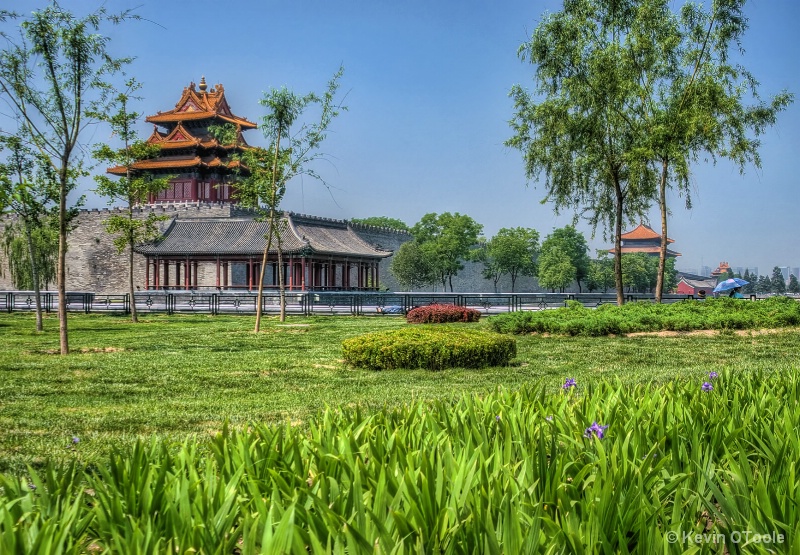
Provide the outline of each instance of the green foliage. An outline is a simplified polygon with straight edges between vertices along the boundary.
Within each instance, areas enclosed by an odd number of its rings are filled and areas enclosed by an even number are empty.
[[[415,240],[426,253],[434,262],[436,272],[444,290],[449,285],[452,292],[452,277],[458,274],[463,268],[463,261],[473,258],[472,249],[477,242],[483,226],[468,216],[457,213],[453,214],[446,212],[440,215],[433,213],[425,214],[421,219],[412,229]]]
[[[590,292],[595,291],[607,292],[609,289],[614,287],[614,261],[606,255],[608,254],[603,252],[606,256],[590,261],[589,270],[587,277],[587,288]]]
[[[777,294],[784,294],[786,291],[786,282],[781,271],[779,267],[775,266],[773,270],[771,281],[771,292]]]
[[[800,302],[784,297],[776,297],[754,302],[747,302],[739,299],[723,298],[700,301],[688,300],[670,304],[662,304],[640,301],[623,306],[603,305],[591,310],[574,301],[568,307],[553,310],[516,312],[494,316],[488,320],[493,330],[500,332],[519,334],[532,332],[571,335],[597,336],[638,332],[753,329],[795,326],[800,324]]]
[[[796,294],[800,293],[800,284],[797,277],[792,273],[789,278],[789,283],[787,287],[787,292],[789,293]]]
[[[3,235],[3,249],[9,269],[10,277],[15,288],[21,290],[34,290],[33,269],[31,263],[31,252],[25,235],[25,231],[21,225],[6,225]],[[33,249],[33,256],[40,287],[46,291],[55,282],[58,245],[58,232],[50,218],[30,229],[30,238]]]
[[[769,548],[792,553],[800,543],[800,486],[797,481],[800,462],[800,379],[795,371],[742,373],[737,369],[713,378],[700,369],[691,379],[633,386],[616,381],[578,382],[575,388],[552,394],[564,377],[554,377],[513,390],[506,389],[444,401],[408,403],[401,407],[370,411],[359,406],[324,410],[305,426],[253,424],[241,430],[224,426],[211,437],[189,441],[176,448],[153,440],[119,450],[93,469],[49,467],[26,477],[0,476],[0,550],[4,553],[110,552],[119,553],[392,553],[668,553],[742,550],[745,534],[775,534]],[[685,537],[706,533],[715,540],[697,544]],[[601,439],[586,431],[593,423],[606,427]]]
[[[576,270],[570,259],[569,254],[557,245],[548,245],[543,247],[539,262],[539,267],[538,282],[541,287],[554,290],[558,288],[561,292],[575,280]]]
[[[588,245],[585,236],[581,233],[573,226],[567,226],[555,229],[547,236],[542,244],[542,251],[555,247],[560,248],[569,258],[571,264],[575,269],[575,274],[574,279],[577,283],[579,291],[581,291],[581,284],[587,279],[589,268]]]
[[[410,227],[402,221],[398,219],[384,216],[378,216],[380,217],[352,218],[350,221],[354,223],[365,225],[388,228],[404,231],[410,231]]]
[[[418,324],[462,322],[467,323],[479,321],[481,314],[478,310],[453,305],[441,304],[435,304],[415,308],[409,311],[406,317],[408,323]]]
[[[501,228],[479,253],[478,257],[484,264],[484,278],[493,280],[496,292],[498,279],[503,275],[509,275],[512,283],[511,291],[514,292],[516,280],[519,276],[535,276],[537,272],[537,259],[539,252],[539,233],[535,230],[518,227],[516,228]]]
[[[430,250],[424,248],[414,240],[402,244],[392,257],[389,270],[401,286],[412,291],[416,288],[423,287],[435,283],[438,278],[434,259]]]
[[[343,357],[346,363],[354,367],[381,370],[397,368],[439,370],[446,368],[481,368],[491,366],[506,366],[516,355],[516,342],[505,336],[486,332],[439,326],[415,326],[396,330],[371,333],[344,340],[342,344]]]

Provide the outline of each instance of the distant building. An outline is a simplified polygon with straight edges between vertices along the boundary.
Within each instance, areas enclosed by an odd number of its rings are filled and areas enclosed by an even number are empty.
[[[716,278],[723,274],[727,273],[731,268],[728,262],[721,262],[717,268],[710,272],[710,277]]]
[[[644,253],[653,256],[658,256],[660,251],[661,239],[661,235],[648,226],[641,223],[639,226],[632,230],[621,235],[621,254]],[[666,253],[668,258],[675,258],[682,255],[679,253],[668,248]],[[674,243],[674,240],[667,238],[668,244]],[[614,253],[613,247],[609,252]]]

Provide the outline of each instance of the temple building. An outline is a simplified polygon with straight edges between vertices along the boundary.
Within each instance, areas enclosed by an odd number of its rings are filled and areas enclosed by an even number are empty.
[[[660,251],[661,239],[661,235],[648,226],[642,223],[634,229],[621,235],[621,254],[644,253],[654,256],[658,256]],[[669,258],[673,258],[682,255],[668,247],[665,255]],[[674,243],[674,240],[667,238],[667,244]],[[614,249],[609,249],[609,252],[614,253]]]
[[[150,203],[159,202],[233,202],[235,198],[234,171],[246,172],[246,168],[240,168],[236,160],[231,160],[231,155],[247,147],[242,131],[257,128],[256,124],[233,114],[225,98],[224,87],[219,83],[209,90],[203,76],[198,87],[193,82],[185,88],[174,109],[146,117],[146,121],[154,124],[153,132],[146,142],[160,147],[160,155],[154,159],[135,162],[132,170],[164,176],[172,176],[169,187],[150,199]],[[212,125],[234,124],[238,134],[238,145],[223,145],[209,132]],[[107,169],[110,174],[125,175],[127,168],[119,166]]]
[[[146,117],[146,121],[155,124],[147,143],[160,146],[159,157],[136,162],[132,169],[140,174],[172,175],[167,189],[152,197],[140,210],[144,218],[148,211],[173,206],[178,208],[163,226],[161,238],[155,242],[137,246],[135,250],[144,259],[139,286],[143,289],[254,289],[258,286],[268,227],[256,211],[237,207],[236,177],[247,174],[247,168],[239,165],[234,154],[248,148],[242,132],[258,127],[254,123],[233,113],[225,98],[224,87],[218,84],[209,89],[203,76],[198,87],[193,83],[185,88],[174,109]],[[281,271],[288,290],[375,290],[381,286],[380,263],[392,255],[392,250],[411,238],[410,234],[351,224],[345,221],[283,213],[279,226],[281,230],[282,260],[277,259],[277,240],[272,241],[264,277],[265,287],[278,287]],[[223,145],[209,132],[212,125],[233,124],[239,138],[235,145]],[[126,167],[114,167],[107,170],[113,175],[125,175]],[[198,212],[188,209],[191,205],[212,208]]]

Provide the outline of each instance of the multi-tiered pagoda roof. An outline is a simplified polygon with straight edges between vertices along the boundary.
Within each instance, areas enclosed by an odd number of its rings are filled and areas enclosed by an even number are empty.
[[[636,253],[644,253],[656,256],[660,253],[661,235],[648,226],[642,223],[634,229],[621,235],[621,254]],[[667,257],[675,257],[680,256],[680,253],[668,248],[667,251]],[[675,243],[673,239],[667,238],[667,244]],[[609,249],[609,252],[613,253],[615,249]]]
[[[146,121],[154,124],[154,130],[146,142],[161,147],[159,157],[137,162],[132,167],[133,171],[175,176],[170,181],[170,187],[153,198],[151,202],[233,201],[235,186],[232,182],[235,171],[247,171],[231,156],[247,146],[242,131],[257,128],[256,124],[233,113],[225,97],[223,85],[217,84],[209,90],[204,77],[197,87],[194,82],[185,88],[174,109],[146,117]],[[238,140],[235,144],[223,145],[210,132],[211,125],[234,125],[237,131]],[[128,168],[119,166],[107,170],[111,174],[124,175]]]

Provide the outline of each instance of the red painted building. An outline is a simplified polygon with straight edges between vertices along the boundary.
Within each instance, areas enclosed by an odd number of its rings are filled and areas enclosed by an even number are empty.
[[[637,253],[641,252],[657,257],[660,251],[661,235],[645,224],[641,224],[633,230],[622,234],[621,237],[621,250],[622,254]],[[666,256],[674,258],[682,254],[672,250],[668,246]],[[667,241],[668,245],[675,241],[668,238]],[[609,252],[614,253],[614,249],[609,249]]]

